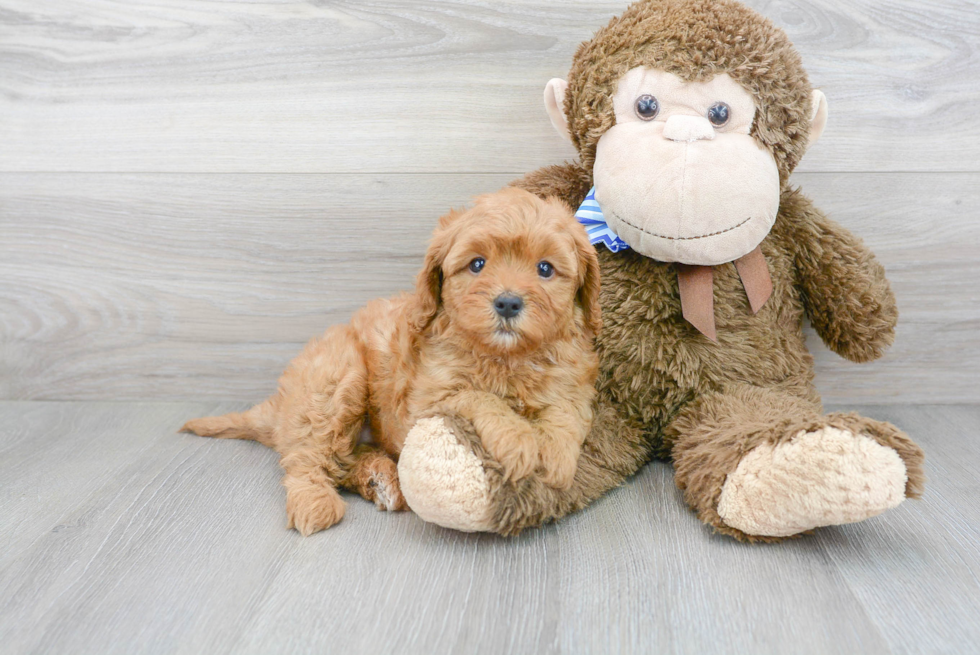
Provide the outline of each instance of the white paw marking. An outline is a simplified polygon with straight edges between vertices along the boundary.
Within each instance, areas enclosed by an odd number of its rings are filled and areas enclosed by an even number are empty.
[[[726,524],[751,535],[768,536],[789,536],[818,527],[856,522],[876,515],[904,501],[907,476],[905,465],[895,450],[881,445],[869,437],[830,427],[811,432],[801,432],[788,442],[777,445],[765,444],[754,449],[743,458],[734,472],[728,475],[719,500],[718,513]]]
[[[393,499],[389,489],[387,480],[379,480],[374,490],[379,508],[386,511],[391,511],[393,507]]]

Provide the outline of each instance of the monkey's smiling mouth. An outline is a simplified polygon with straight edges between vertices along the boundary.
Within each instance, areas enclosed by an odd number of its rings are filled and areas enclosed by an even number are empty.
[[[711,237],[730,232],[742,226],[751,221],[753,217],[749,217],[734,225],[724,229],[710,233],[696,236],[678,237],[673,237],[656,233],[639,226],[623,218],[614,212],[610,212],[614,218],[648,235],[658,238],[675,241],[680,241],[693,240]]]

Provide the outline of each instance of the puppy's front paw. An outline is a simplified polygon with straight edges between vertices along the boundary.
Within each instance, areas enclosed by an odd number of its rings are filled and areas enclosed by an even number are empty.
[[[532,435],[507,431],[497,435],[491,440],[484,439],[484,445],[493,457],[503,466],[505,478],[515,480],[520,480],[530,475],[538,465],[539,450],[536,442]]]
[[[573,444],[561,442],[553,439],[549,439],[540,444],[540,473],[542,481],[554,488],[565,490],[571,487],[577,468],[578,458],[580,449]]]
[[[542,481],[547,485],[560,490],[566,490],[571,489],[577,468],[576,462],[572,461],[568,462],[561,462],[557,467],[545,469],[541,477]]]
[[[308,536],[334,525],[344,517],[345,505],[336,489],[299,478],[287,477],[283,483],[287,490],[287,499],[286,508],[288,520],[287,529],[294,528],[304,536]]]

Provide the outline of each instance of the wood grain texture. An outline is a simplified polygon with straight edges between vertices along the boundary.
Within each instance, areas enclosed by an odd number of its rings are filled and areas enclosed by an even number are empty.
[[[668,464],[656,462],[589,508],[558,523],[512,539],[456,533],[423,523],[410,513],[386,515],[348,494],[348,514],[338,526],[308,539],[284,528],[284,497],[275,453],[254,443],[210,440],[172,433],[188,416],[238,409],[241,404],[0,402],[0,638],[5,653],[298,653],[302,652],[513,653],[946,653],[971,651],[980,637],[980,514],[976,509],[979,407],[860,407],[871,417],[897,422],[925,447],[928,484],[924,497],[863,523],[818,531],[815,535],[772,546],[748,546],[710,533],[683,505]]]
[[[522,172],[567,158],[571,151],[553,132],[542,108],[541,93],[547,79],[566,75],[575,47],[627,5],[626,0],[517,2],[382,0],[341,2],[138,0],[1,0],[0,13],[0,171],[231,172]],[[800,51],[812,79],[830,98],[831,122],[822,140],[802,163],[802,171],[979,171],[980,123],[973,118],[980,94],[980,13],[974,0],[749,0],[750,4],[785,29]]]
[[[218,399],[258,401],[273,390],[277,376],[306,340],[348,317],[367,300],[411,288],[430,231],[439,215],[479,193],[495,190],[513,178],[507,175],[232,175],[0,174],[0,399]],[[795,179],[828,214],[866,239],[888,268],[902,314],[897,343],[882,361],[869,365],[851,365],[826,350],[814,334],[809,342],[818,359],[818,385],[828,401],[897,402],[978,402],[980,393],[974,379],[980,364],[980,312],[975,283],[980,271],[976,253],[980,238],[980,174],[799,174]]]

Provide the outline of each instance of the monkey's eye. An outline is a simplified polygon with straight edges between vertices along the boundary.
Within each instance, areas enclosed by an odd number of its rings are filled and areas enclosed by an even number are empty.
[[[468,267],[472,273],[477,274],[482,270],[486,263],[484,258],[477,257],[471,261]]]
[[[542,278],[547,279],[553,277],[555,271],[553,265],[546,261],[540,261],[537,266],[538,275]]]
[[[730,118],[730,108],[725,102],[717,102],[708,109],[707,113],[707,117],[710,123],[716,127],[720,127],[726,124]]]
[[[659,104],[656,98],[648,94],[640,96],[636,101],[635,108],[636,115],[641,119],[645,121],[649,121],[656,117],[659,112]]]

